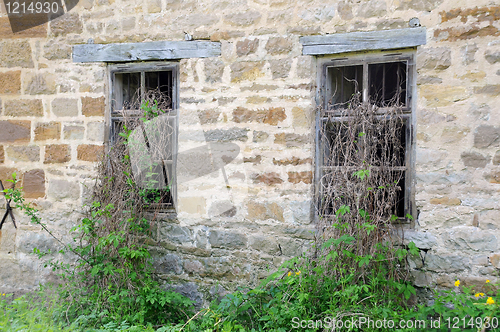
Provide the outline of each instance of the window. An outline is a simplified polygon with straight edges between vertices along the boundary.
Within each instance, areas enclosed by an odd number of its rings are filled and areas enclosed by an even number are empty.
[[[371,213],[377,213],[386,217],[396,216],[401,222],[414,213],[413,184],[414,161],[413,136],[413,99],[415,80],[414,50],[391,52],[374,52],[367,54],[353,54],[319,58],[318,62],[321,74],[320,109],[317,114],[317,161],[316,178],[319,209],[322,216],[333,215],[341,205],[362,205]],[[358,184],[360,178],[366,178],[364,187]],[[359,170],[369,170],[368,176]],[[373,206],[381,206],[376,212]],[[356,197],[351,202],[347,197]]]
[[[175,173],[177,138],[177,68],[176,64],[154,63],[143,63],[139,64],[110,65],[110,95],[111,115],[109,140],[111,145],[115,144],[125,124],[137,121],[144,116],[145,111],[141,109],[141,104],[148,101],[151,106],[156,100],[161,106],[162,111],[133,131],[132,137],[137,144],[129,147],[133,173],[137,183],[144,191],[144,196],[152,208],[171,209],[175,207],[176,186]]]

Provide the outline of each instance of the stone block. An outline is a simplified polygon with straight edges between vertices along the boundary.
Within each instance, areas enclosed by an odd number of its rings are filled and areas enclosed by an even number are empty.
[[[186,272],[190,274],[196,274],[203,273],[205,270],[203,265],[200,261],[196,260],[186,260],[183,265]]]
[[[446,196],[442,197],[436,198],[431,198],[430,201],[431,204],[440,205],[453,206],[457,206],[461,204],[461,200],[457,198],[450,198]]]
[[[63,163],[70,161],[71,157],[70,150],[70,146],[66,144],[54,144],[50,145],[45,146],[45,158],[44,163],[46,164]]]
[[[205,59],[204,64],[205,82],[210,83],[221,82],[224,70],[224,64],[221,60],[209,59]]]
[[[254,96],[250,96],[246,98],[246,103],[249,104],[259,104],[268,103],[272,102],[272,99],[268,97],[264,97],[255,95]]]
[[[448,273],[465,271],[470,269],[470,259],[466,257],[455,255],[443,255],[433,254],[427,253],[425,261],[425,266],[427,270],[437,272],[443,272]]]
[[[102,145],[98,145],[82,144],[77,147],[77,159],[82,161],[97,162],[101,161],[104,155],[104,146]]]
[[[244,163],[253,163],[254,165],[259,164],[261,163],[262,159],[262,155],[258,155],[254,157],[244,157],[243,160]]]
[[[229,14],[224,17],[225,21],[229,23],[231,25],[241,27],[246,27],[251,25],[256,24],[260,21],[261,17],[261,15],[258,11],[248,10],[248,11],[239,13]]]
[[[85,129],[84,126],[78,125],[65,125],[63,131],[63,132],[64,139],[74,140],[83,139],[84,137],[84,133]]]
[[[174,254],[167,254],[160,257],[156,257],[153,261],[153,265],[156,273],[175,274],[180,274],[183,272],[182,267],[182,262],[180,257]]]
[[[10,221],[5,223],[0,231],[0,253],[4,253],[8,255],[14,254],[16,250],[16,240],[17,230],[14,226],[10,220],[7,221]],[[1,260],[0,264],[2,264]],[[0,274],[1,276],[1,271]]]
[[[103,142],[104,140],[105,129],[104,122],[89,122],[87,125],[87,139],[91,141],[94,141]]]
[[[249,246],[253,249],[258,250],[270,255],[274,255],[279,254],[280,251],[277,240],[273,238],[257,235],[255,236],[250,236],[249,239]]]
[[[80,197],[80,186],[78,183],[65,180],[54,179],[50,179],[48,186],[48,196],[49,196],[57,200],[69,199],[73,201],[77,201]]]
[[[103,97],[96,98],[88,97],[82,97],[82,114],[85,116],[104,116],[105,106],[105,98]]]
[[[29,142],[31,135],[31,121],[23,121],[7,120],[5,121],[0,121],[0,142],[7,143],[12,143]]]
[[[478,49],[479,49],[475,43],[471,43],[473,44],[468,44],[464,46],[460,49],[463,63],[467,65],[472,63],[475,62],[475,55]]]
[[[275,172],[267,172],[269,173],[253,174],[252,176],[253,182],[256,183],[263,183],[267,185],[272,185],[279,184],[283,183],[283,181],[279,175]]]
[[[178,201],[179,205],[179,211],[191,214],[205,214],[206,212],[206,201],[204,197],[179,197]]]
[[[245,39],[236,43],[236,52],[238,56],[246,56],[250,54],[254,54],[257,50],[259,45],[259,39],[255,38],[256,39]]]
[[[302,159],[297,157],[293,157],[291,158],[283,159],[279,160],[275,158],[273,158],[273,164],[275,165],[284,166],[291,165],[295,166],[305,164],[310,164],[312,163],[312,159],[310,158],[306,158]]]
[[[59,122],[49,122],[47,123],[37,123],[35,127],[34,134],[35,132],[35,141],[39,141],[46,140],[56,139],[56,140],[61,138],[61,123]]]
[[[387,6],[385,1],[377,0],[379,1],[371,1],[364,4],[360,6],[358,6],[357,11],[357,16],[360,17],[366,18],[377,17],[382,17],[386,15],[387,13]]]
[[[269,136],[269,134],[265,132],[261,131],[254,131],[253,134],[253,142],[257,143],[258,142],[263,142],[267,140]]]
[[[493,165],[500,165],[500,150],[496,151],[492,161]]]
[[[293,127],[307,127],[307,129],[310,125],[310,121],[308,119],[307,111],[302,108],[297,106],[292,108],[292,123]]]
[[[81,34],[83,31],[83,25],[81,19],[77,13],[68,13],[57,18],[51,21],[50,22],[50,31],[53,36],[62,36],[73,33],[76,34]]]
[[[500,62],[500,51],[495,51],[487,50],[485,53],[485,58],[490,64],[494,64]]]
[[[459,127],[453,126],[455,127],[445,127],[441,135],[442,141],[445,143],[456,143],[467,136],[470,131],[470,129],[465,127]]]
[[[159,232],[160,240],[164,240],[166,239],[174,243],[179,244],[184,244],[189,243],[189,244],[193,242],[193,232],[187,227],[180,226],[175,224],[166,224],[160,225]]]
[[[5,106],[4,115],[11,116],[28,116],[41,117],[44,113],[42,100],[38,99],[19,99],[15,100],[5,100]]]
[[[54,74],[50,73],[37,74],[35,73],[29,73],[24,76],[24,90],[26,94],[34,95],[38,95],[55,94],[56,92],[56,79]]]
[[[74,117],[78,116],[78,100],[76,99],[59,98],[53,100],[51,105],[53,114],[60,117]]]
[[[451,65],[451,50],[446,47],[438,47],[434,48],[419,48],[417,53],[417,65],[419,70],[423,69],[434,70],[443,70],[449,68]]]
[[[265,63],[262,61],[248,61],[244,62],[236,62],[230,65],[231,73],[231,82],[236,83],[247,80],[251,81],[264,76],[263,68]]]
[[[9,19],[6,14],[5,16],[0,18],[0,36],[4,39],[31,38],[38,38],[47,36],[47,24],[45,23],[34,26],[28,29],[24,29],[24,30],[13,33]],[[16,26],[23,28],[21,25],[24,23],[18,20]],[[30,26],[32,22],[31,13],[30,14],[31,22],[27,22]]]
[[[494,147],[500,146],[500,128],[495,126],[487,125],[479,125],[474,132],[474,147],[479,148],[487,148],[491,146],[496,146]]]
[[[490,85],[486,85],[482,87],[474,87],[474,93],[477,94],[484,94],[492,96],[496,96],[500,95],[500,84],[492,85],[494,84]]]
[[[234,128],[226,129],[217,129],[205,131],[205,138],[207,142],[224,142],[237,141],[246,142],[248,139],[248,129],[242,128],[238,128]]]
[[[430,284],[432,279],[430,273],[422,271],[415,270],[411,270],[411,274],[413,278],[413,285],[417,287],[428,287]]]
[[[397,9],[401,10],[405,10],[412,9],[418,11],[424,11],[429,12],[434,9],[438,7],[443,1],[444,0],[401,0],[398,4]]]
[[[265,48],[268,53],[269,54],[274,55],[287,54],[292,51],[293,47],[293,43],[290,39],[282,37],[270,37],[266,44]]]
[[[310,143],[310,140],[309,135],[304,135],[289,133],[281,133],[279,134],[275,134],[275,138],[274,142],[277,144],[284,144],[288,147],[302,147]]]
[[[33,249],[36,248],[43,252],[47,252],[50,250],[51,253],[56,253],[58,249],[58,245],[55,239],[54,239],[49,235],[45,233],[25,232],[18,236],[17,243],[17,247],[19,251],[25,254],[33,254]]]
[[[483,251],[489,252],[498,250],[498,241],[496,237],[492,232],[480,230],[476,227],[458,227],[460,228],[453,229],[444,236],[446,248],[463,251],[471,250],[480,252]]]
[[[10,71],[8,72],[0,73],[0,94],[19,94],[21,90],[21,71]]]
[[[25,172],[23,176],[23,190],[26,198],[43,198],[45,195],[45,172],[41,169],[36,169]]]
[[[209,209],[209,216],[212,217],[233,217],[237,214],[237,209],[231,201],[227,200],[223,200],[221,201],[217,201],[212,204]]]
[[[465,100],[469,97],[469,93],[466,87],[460,86],[429,85],[424,85],[419,87],[419,97],[426,99],[428,107],[439,107],[452,105],[454,103],[460,101]]]
[[[31,46],[28,40],[15,41],[13,40],[11,41],[6,41],[0,42],[0,67],[5,67],[9,68],[14,67],[31,68],[35,67],[33,62]]]
[[[286,257],[295,257],[299,256],[304,252],[308,249],[307,248],[304,244],[303,241],[296,240],[288,238],[280,238],[279,237],[278,242],[280,246],[282,255]]]
[[[222,230],[211,230],[209,233],[209,242],[212,248],[237,249],[241,249],[246,247],[248,241],[246,235],[237,232],[233,232]]]
[[[490,156],[484,156],[481,154],[477,152],[463,152],[461,155],[461,159],[466,167],[479,168],[483,168],[488,164],[490,160]]]
[[[495,268],[500,269],[500,253],[494,253],[489,256],[489,259],[491,263]]]
[[[289,171],[288,174],[288,181],[294,184],[298,184],[298,183],[302,182],[306,184],[311,184],[312,180],[312,172],[310,171],[300,171],[302,172]]]
[[[7,186],[5,185],[11,182],[7,182],[13,179],[13,177],[12,177],[15,172],[16,176],[16,179],[21,179],[22,177],[22,171],[21,173],[18,169],[9,167],[0,167],[0,179],[4,185],[5,188]]]
[[[282,207],[276,203],[266,203],[249,202],[247,205],[247,218],[252,221],[261,220],[266,220],[271,219],[284,222],[284,217],[283,215],[284,211]]]
[[[291,59],[282,59],[278,60],[269,60],[272,77],[274,79],[287,78],[289,75],[291,67]]]
[[[404,232],[404,236],[405,244],[407,244],[410,242],[414,242],[417,248],[427,250],[437,246],[438,245],[437,240],[437,238],[432,234],[428,232],[421,232],[409,230],[408,232],[408,230]]]
[[[195,303],[194,305],[197,310],[200,310],[203,303],[203,294],[198,291],[198,286],[196,283],[192,282],[188,282],[181,285],[171,286],[167,288],[170,289],[190,299]]]
[[[8,159],[14,162],[36,162],[40,160],[40,146],[31,146],[8,146],[6,149]]]
[[[71,59],[72,50],[70,45],[66,43],[60,42],[55,40],[51,40],[51,41],[46,43],[43,48],[43,55],[46,59],[51,60],[62,60]]]
[[[0,145],[0,164],[3,164],[5,160],[5,156],[4,147],[3,145]]]
[[[198,111],[198,115],[200,122],[202,125],[207,124],[216,123],[218,120],[221,113],[220,111],[215,109],[210,109],[212,110],[204,110]]]
[[[237,107],[233,112],[233,121],[237,123],[250,122],[255,122],[269,124],[275,126],[280,122],[286,119],[285,109],[281,107],[272,107],[267,109],[255,110],[251,110],[241,107]]]

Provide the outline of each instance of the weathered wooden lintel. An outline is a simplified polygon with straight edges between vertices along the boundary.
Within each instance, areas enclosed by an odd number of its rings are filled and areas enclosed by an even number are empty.
[[[201,41],[157,41],[155,42],[129,43],[109,44],[83,44],[73,46],[73,62],[123,62],[138,61],[161,60],[169,60],[189,58],[197,58],[216,57],[221,55],[221,45],[219,42]]]
[[[413,47],[426,44],[426,27],[412,28],[387,30],[363,32],[340,33],[336,34],[312,36],[305,36],[300,38],[300,41],[303,46],[303,55],[312,55],[335,54],[360,51],[369,50],[394,49]]]

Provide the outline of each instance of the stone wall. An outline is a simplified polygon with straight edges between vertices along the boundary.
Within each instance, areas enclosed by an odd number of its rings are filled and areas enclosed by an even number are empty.
[[[113,43],[184,39],[186,31],[195,38],[221,42],[222,55],[217,58],[180,60],[179,152],[211,141],[236,143],[240,150],[238,158],[225,167],[228,185],[221,172],[179,185],[177,219],[160,218],[157,236],[153,241],[157,270],[180,285],[179,290],[201,299],[239,284],[254,284],[286,258],[300,254],[308,248],[313,238],[314,101],[317,87],[315,58],[301,54],[300,36],[355,31],[369,31],[407,27],[409,19],[416,16],[427,29],[427,45],[419,47],[417,54],[418,80],[416,200],[419,213],[415,228],[405,236],[427,251],[424,259],[416,259],[414,273],[416,286],[436,285],[449,287],[456,277],[470,284],[494,278],[500,265],[499,233],[500,119],[497,112],[500,90],[499,8],[486,1],[478,1],[473,5],[449,0],[343,1],[270,0],[202,1],[159,0],[82,0],[70,13],[43,25],[12,35],[5,13],[0,18],[0,179],[5,180],[14,170],[22,181],[27,198],[39,207],[47,223],[63,237],[81,215],[80,208],[94,173],[94,163],[104,150],[106,111],[109,104],[106,64],[84,64],[71,62],[71,46],[92,40],[96,43]],[[0,290],[30,289],[52,277],[30,253],[34,247],[57,248],[50,238],[16,211],[19,226],[16,231],[9,222],[3,227],[0,242]]]

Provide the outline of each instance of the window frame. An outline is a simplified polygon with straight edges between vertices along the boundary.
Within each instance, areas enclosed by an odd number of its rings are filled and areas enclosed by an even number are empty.
[[[415,167],[416,153],[416,97],[417,93],[416,76],[416,47],[404,48],[406,49],[369,51],[345,53],[317,56],[317,78],[318,86],[316,100],[317,107],[315,126],[315,169],[314,184],[315,206],[318,212],[321,206],[321,191],[320,181],[323,174],[322,168],[323,164],[322,156],[324,148],[322,144],[321,134],[322,126],[322,111],[328,108],[328,103],[332,89],[329,85],[328,68],[363,65],[363,84],[362,99],[364,103],[368,100],[369,86],[368,64],[406,61],[407,65],[406,82],[406,106],[402,113],[402,118],[407,120],[406,136],[405,159],[406,166],[405,191],[404,197],[405,212],[413,216],[413,221],[406,218],[398,218],[398,222],[402,224],[408,224],[413,227],[417,212],[415,200],[415,187],[416,171]],[[380,117],[384,116],[384,108],[380,108]],[[315,220],[319,221],[319,214],[315,212]],[[342,121],[338,115],[334,115],[338,120]]]
[[[113,106],[115,87],[115,74],[126,73],[141,73],[141,91],[143,94],[145,90],[144,83],[145,72],[171,71],[172,75],[172,92],[171,101],[173,114],[169,115],[174,119],[174,124],[173,128],[174,132],[172,146],[172,183],[169,183],[173,202],[171,208],[161,208],[162,212],[173,213],[177,210],[177,177],[176,175],[177,163],[179,123],[179,62],[175,61],[151,61],[153,62],[129,63],[122,63],[108,64],[107,68],[108,86],[106,93],[108,100],[106,111],[106,130],[105,145],[108,150],[114,145],[113,138],[115,137],[114,128],[114,122],[121,119],[118,112],[114,112]]]

